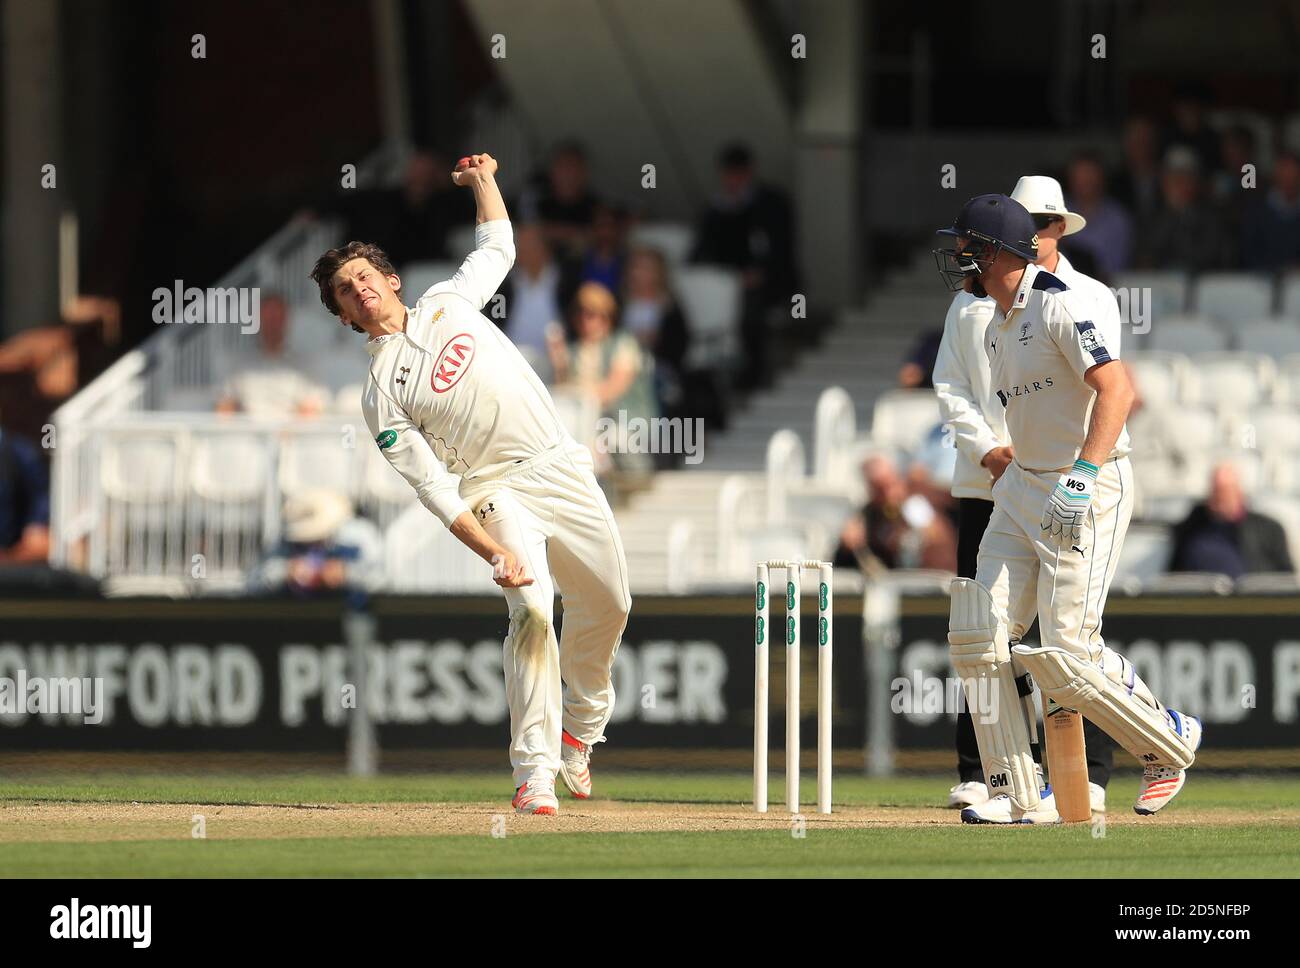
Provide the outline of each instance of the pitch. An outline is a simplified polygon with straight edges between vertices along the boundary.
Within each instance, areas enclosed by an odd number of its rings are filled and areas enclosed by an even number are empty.
[[[0,875],[22,877],[222,877],[226,876],[627,877],[1034,877],[1049,865],[1057,877],[1285,877],[1300,869],[1300,778],[1197,776],[1177,802],[1156,818],[1136,818],[1125,801],[1137,777],[1122,773],[1114,780],[1106,825],[1006,829],[962,827],[955,812],[933,806],[948,788],[944,776],[914,776],[883,780],[837,776],[833,815],[803,814],[802,826],[775,804],[767,816],[754,815],[748,803],[750,777],[740,773],[675,774],[625,771],[599,775],[600,798],[585,803],[562,797],[560,817],[519,816],[511,812],[498,773],[448,773],[359,779],[323,774],[280,776],[218,775],[28,776],[0,788]]]

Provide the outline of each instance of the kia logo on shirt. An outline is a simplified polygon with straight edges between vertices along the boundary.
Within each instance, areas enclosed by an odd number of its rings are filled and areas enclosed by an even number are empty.
[[[452,389],[468,369],[475,355],[475,340],[469,333],[463,333],[453,337],[444,345],[435,362],[431,379],[431,385],[434,393],[442,393]]]

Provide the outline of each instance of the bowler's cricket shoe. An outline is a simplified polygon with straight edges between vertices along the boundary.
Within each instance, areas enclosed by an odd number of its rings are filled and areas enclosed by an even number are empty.
[[[964,781],[951,788],[948,799],[948,808],[962,808],[983,803],[988,800],[987,786],[981,781]]]
[[[565,729],[562,736],[560,775],[573,796],[578,799],[587,799],[591,796],[592,786],[590,771],[591,747],[577,740]]]
[[[1147,765],[1144,769],[1142,785],[1133,809],[1139,815],[1152,815],[1167,804],[1182,788],[1186,779],[1186,771],[1172,766]],[[1202,723],[1197,717],[1179,713],[1172,709],[1166,709],[1170,725],[1187,743],[1193,751],[1198,750],[1202,740]]]
[[[980,804],[964,808],[960,815],[963,823],[970,824],[1056,824],[1060,822],[1059,815],[1055,807],[1054,796],[1049,786],[1042,791],[1042,798],[1038,806],[1030,810],[1024,811],[1014,808],[1008,795],[1000,794]]]
[[[1105,788],[1096,783],[1090,782],[1089,787],[1090,812],[1095,815],[1105,813],[1105,802],[1106,792]]]
[[[517,812],[538,815],[558,815],[558,802],[555,792],[554,776],[535,774],[517,789],[511,804]]]

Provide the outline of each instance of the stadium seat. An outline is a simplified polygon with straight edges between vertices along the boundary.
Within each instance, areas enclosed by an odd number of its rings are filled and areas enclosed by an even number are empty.
[[[932,390],[893,390],[885,393],[876,401],[872,417],[871,434],[873,446],[911,453],[922,443],[932,428],[942,421],[937,396]]]
[[[357,451],[357,446],[368,442],[368,432],[364,425],[352,440],[354,446],[348,448],[346,436],[333,426],[327,430],[298,431],[287,434],[281,441],[278,479],[283,493],[296,493],[309,489],[327,488],[353,498],[356,494],[360,460]]]
[[[1191,360],[1185,384],[1185,398],[1188,402],[1214,407],[1221,412],[1241,412],[1269,398],[1275,372],[1274,364],[1269,357],[1261,354],[1238,352],[1197,353]]]
[[[1145,295],[1141,296],[1143,308],[1149,306],[1151,322],[1184,313],[1186,308],[1189,280],[1187,273],[1173,270],[1157,271],[1135,271],[1118,274],[1114,280],[1114,289],[1119,290],[1138,290],[1150,292],[1149,305]]]
[[[1128,365],[1140,396],[1145,406],[1161,408],[1178,404],[1183,398],[1183,381],[1188,365],[1188,358],[1181,354],[1169,352],[1147,351],[1125,355],[1124,360]]]
[[[597,442],[597,422],[600,416],[599,401],[594,395],[566,388],[559,388],[552,391],[552,397],[563,425],[578,442],[594,450]]]
[[[689,225],[669,222],[642,223],[634,227],[630,234],[631,245],[659,250],[670,267],[682,266],[688,260],[693,243],[693,230]]]
[[[1228,438],[1232,446],[1244,449],[1257,449],[1265,455],[1276,453],[1288,454],[1300,449],[1300,409],[1293,405],[1264,404],[1234,416],[1231,420]]]
[[[1151,332],[1146,337],[1145,349],[1183,353],[1223,351],[1227,349],[1228,340],[1225,332],[1203,317],[1189,316],[1176,316],[1154,321]]]
[[[691,329],[691,365],[706,369],[728,365],[735,357],[738,349],[742,299],[740,275],[737,271],[711,266],[681,266],[674,271],[673,284]]]
[[[1273,283],[1271,277],[1248,273],[1223,272],[1205,274],[1200,277],[1195,288],[1193,307],[1196,313],[1219,321],[1264,318],[1273,314]]]
[[[1265,354],[1276,357],[1288,354],[1300,353],[1300,325],[1297,321],[1278,318],[1272,318],[1234,327],[1235,343],[1239,350]]]
[[[100,444],[100,483],[104,494],[103,573],[121,577],[144,575],[189,574],[188,558],[194,550],[185,546],[183,527],[182,471],[185,461],[186,440],[183,432],[157,431],[115,435],[109,432]]]
[[[401,299],[408,308],[414,306],[429,288],[453,277],[460,266],[460,262],[417,262],[407,264],[398,272],[402,283]]]
[[[264,435],[249,433],[218,433],[199,437],[194,441],[189,462],[189,483],[194,493],[205,500],[224,503],[234,503],[260,501],[264,496],[270,480],[272,442]]]
[[[1271,491],[1292,496],[1300,495],[1300,456],[1293,454],[1275,455],[1270,462],[1270,475]]]
[[[1223,446],[1225,440],[1222,421],[1218,413],[1211,407],[1190,405],[1164,411],[1160,415],[1162,422],[1160,430],[1168,453],[1176,455],[1197,454]]]
[[[1278,360],[1274,386],[1273,400],[1278,403],[1290,403],[1300,405],[1300,354],[1290,354]]]
[[[101,455],[101,481],[108,497],[121,502],[144,504],[177,498],[180,494],[183,443],[181,435],[167,432],[110,435],[103,441]]]
[[[414,490],[404,478],[391,466],[377,447],[370,446],[364,449],[365,456],[362,460],[360,505],[365,514],[382,530],[387,528],[391,522],[413,504],[419,504]]]
[[[443,593],[490,594],[498,591],[492,579],[492,568],[482,561],[420,504],[414,503],[398,515],[384,530],[385,590],[396,592],[425,592],[432,587]]]
[[[205,549],[208,576],[243,576],[259,560],[267,514],[267,493],[272,483],[271,474],[273,442],[266,436],[252,433],[218,433],[198,437],[193,443],[189,465],[190,485],[196,499],[187,506],[187,527],[194,545]]]
[[[1134,579],[1144,582],[1167,570],[1172,550],[1172,537],[1169,527],[1164,524],[1137,524],[1130,527],[1126,535],[1115,574],[1116,582]]]
[[[1280,284],[1281,290],[1279,312],[1281,316],[1291,319],[1300,319],[1300,271],[1292,271],[1283,277]]]
[[[362,396],[364,392],[364,385],[359,383],[346,384],[336,393],[332,402],[333,412],[354,416],[362,416]]]

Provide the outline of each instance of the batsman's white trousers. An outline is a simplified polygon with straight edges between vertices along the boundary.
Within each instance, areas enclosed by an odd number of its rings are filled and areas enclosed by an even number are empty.
[[[562,728],[588,746],[601,741],[616,700],[611,677],[614,659],[624,630],[631,603],[624,550],[612,512],[593,475],[591,453],[575,442],[533,458],[490,480],[464,483],[462,494],[488,534],[518,557],[535,583],[504,591],[511,624],[502,649],[511,733],[510,756],[516,787],[537,770],[559,770]],[[554,594],[557,586],[563,599],[563,630],[558,643],[554,631]]]
[[[976,580],[991,592],[997,617],[1005,622],[1011,646],[1018,644],[1038,616],[1040,644],[1060,647],[1097,666],[1113,681],[1123,684],[1134,698],[1163,713],[1163,709],[1126,659],[1106,646],[1101,635],[1103,611],[1133,510],[1135,481],[1128,457],[1109,460],[1101,466],[1081,538],[1060,548],[1039,527],[1049,496],[1064,470],[1030,471],[1013,461],[992,488],[995,507],[979,548]]]

